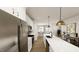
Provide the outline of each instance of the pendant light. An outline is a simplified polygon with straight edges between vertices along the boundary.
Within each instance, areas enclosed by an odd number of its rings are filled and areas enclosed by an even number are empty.
[[[65,25],[65,24],[63,20],[61,20],[61,6],[60,8],[60,20],[56,23],[57,27],[59,25]]]
[[[49,22],[50,15],[49,17],[48,15],[48,29],[50,27]]]

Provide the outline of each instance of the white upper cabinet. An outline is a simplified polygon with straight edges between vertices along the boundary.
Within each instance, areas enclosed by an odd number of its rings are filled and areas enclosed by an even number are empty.
[[[26,8],[17,8],[17,16],[25,21],[26,21]]]
[[[26,8],[22,7],[4,7],[0,8],[0,9],[8,13],[21,19],[25,21],[26,21]]]
[[[4,11],[9,13],[12,14],[13,10],[12,9],[14,8],[10,7],[3,7],[1,8],[0,6],[0,9],[4,10]]]

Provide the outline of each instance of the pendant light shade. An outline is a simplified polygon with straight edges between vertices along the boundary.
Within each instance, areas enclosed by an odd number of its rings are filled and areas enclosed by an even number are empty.
[[[65,25],[64,21],[60,20],[56,23],[57,27],[59,25]]]
[[[61,6],[60,8],[60,20],[56,23],[57,27],[59,25],[65,25],[65,24],[63,20],[61,20]]]

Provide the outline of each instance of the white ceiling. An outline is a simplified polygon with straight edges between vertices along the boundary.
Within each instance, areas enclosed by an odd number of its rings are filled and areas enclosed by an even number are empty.
[[[27,8],[26,9],[26,13],[34,19],[35,21],[42,22],[48,21],[48,16],[50,16],[50,20],[54,21],[55,20],[59,20],[60,11],[59,13],[60,10],[59,7],[29,7]],[[79,8],[77,7],[62,7],[62,8],[61,12],[62,10],[61,16],[62,14],[62,19],[65,19],[76,15],[79,14]]]

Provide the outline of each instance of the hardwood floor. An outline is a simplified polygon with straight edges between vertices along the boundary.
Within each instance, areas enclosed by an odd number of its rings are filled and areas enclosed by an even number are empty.
[[[43,37],[39,36],[38,36],[37,40],[34,42],[31,52],[45,52],[46,50],[45,45],[44,47]]]

